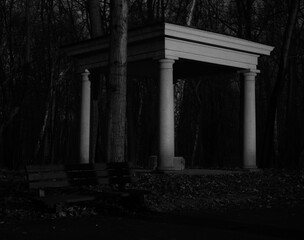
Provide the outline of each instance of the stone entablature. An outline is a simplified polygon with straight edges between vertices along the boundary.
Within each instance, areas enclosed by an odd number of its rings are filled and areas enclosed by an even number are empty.
[[[273,47],[258,43],[225,35],[215,33],[168,23],[162,23],[155,25],[133,29],[129,31],[128,40],[128,62],[152,59],[163,59],[168,58],[176,60],[180,58],[209,63],[244,69],[257,69],[259,55],[269,55]],[[76,57],[80,66],[84,69],[89,68],[106,67],[108,62],[109,36],[103,36],[63,47],[69,56]]]

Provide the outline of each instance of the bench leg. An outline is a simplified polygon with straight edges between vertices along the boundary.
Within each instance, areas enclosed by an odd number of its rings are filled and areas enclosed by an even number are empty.
[[[121,204],[127,208],[135,210],[143,209],[144,207],[144,195],[140,194],[131,194],[130,196],[122,198],[121,200]]]

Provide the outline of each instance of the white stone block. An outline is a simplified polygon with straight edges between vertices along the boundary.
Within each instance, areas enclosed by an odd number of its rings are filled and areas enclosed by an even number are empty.
[[[185,168],[185,159],[182,157],[174,157],[174,170],[184,170]]]

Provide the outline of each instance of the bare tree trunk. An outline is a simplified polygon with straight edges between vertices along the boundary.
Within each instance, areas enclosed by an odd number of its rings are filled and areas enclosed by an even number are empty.
[[[252,6],[255,0],[239,0],[235,3],[238,5],[236,5],[238,12],[238,36],[240,37],[244,37],[249,40],[252,39],[252,23],[251,19],[252,11]]]
[[[21,149],[21,159],[22,163],[26,163],[31,157],[31,153],[30,148],[31,144],[30,140],[31,134],[32,123],[29,112],[31,108],[30,97],[27,93],[27,89],[29,85],[29,82],[31,78],[31,65],[30,60],[31,62],[30,39],[30,14],[31,4],[30,0],[25,0],[25,28],[26,32],[25,39],[26,43],[25,44],[24,54],[23,77],[23,82],[20,89],[21,91],[25,92],[24,98],[21,104],[22,105],[22,109],[20,117],[21,118],[20,123],[20,139],[22,144]]]
[[[200,136],[201,132],[202,118],[203,113],[202,112],[202,103],[199,94],[201,83],[202,80],[200,79],[197,83],[195,87],[196,98],[197,98],[199,105],[199,110],[197,116],[195,131],[195,136],[194,140],[193,149],[191,157],[191,167],[193,167],[195,163],[195,161],[197,154],[198,148],[200,147],[199,144]]]
[[[136,121],[134,117],[133,105],[134,101],[133,99],[135,94],[134,87],[134,80],[130,79],[128,79],[127,88],[127,114],[126,112],[127,118],[127,137],[128,143],[127,141],[128,152],[127,157],[128,155],[128,161],[133,163],[133,165],[137,164],[137,162],[138,158],[136,149],[137,145],[136,126]],[[137,116],[140,116],[140,112],[139,112]]]
[[[154,16],[153,0],[147,0],[147,14],[148,22],[153,22]]]
[[[25,60],[26,64],[29,64],[30,60],[30,0],[26,0],[26,47]]]
[[[6,98],[5,93],[4,84],[6,81],[6,76],[2,59],[1,55],[0,57],[0,102],[2,102],[3,106],[0,106],[2,108],[0,108],[3,114],[5,111],[4,107],[6,102]],[[6,121],[4,116],[1,116],[0,119],[0,166],[1,168],[4,164],[4,146],[3,148],[4,138],[3,134],[4,130]],[[2,42],[2,32],[0,29],[0,45]],[[2,20],[2,18],[0,14],[1,19],[0,20]],[[1,25],[1,21],[0,23]]]
[[[196,0],[192,0],[191,4],[190,5],[190,9],[189,9],[186,21],[186,25],[189,26],[191,26],[192,21],[193,17],[194,10],[196,2]]]
[[[164,0],[161,0],[161,21],[165,21],[165,7]]]
[[[284,87],[285,81],[286,71],[287,73],[288,58],[291,41],[293,32],[297,17],[297,13],[299,9],[299,5],[300,1],[298,0],[293,0],[292,3],[285,32],[282,46],[281,51],[281,55],[279,64],[279,68],[277,78],[272,92],[270,98],[268,108],[268,113],[266,121],[266,126],[264,136],[264,142],[262,151],[263,157],[263,167],[267,167],[275,165],[274,146],[274,131],[277,108],[279,98],[282,91]]]
[[[115,1],[111,0],[111,22],[110,53],[110,58],[109,81],[108,85],[109,95],[109,104],[108,127],[108,154],[107,158],[108,162],[121,162],[125,160],[126,123],[126,96],[127,64],[127,33],[128,23],[127,25],[128,17],[128,0],[119,0]]]
[[[198,146],[199,137],[200,131],[201,122],[202,114],[201,103],[199,100],[200,106],[200,108],[197,119],[195,132],[195,136],[193,149],[191,157],[191,167],[195,166],[194,165],[196,154]],[[191,26],[194,11],[195,3],[196,5],[196,0],[192,0],[192,1],[190,4],[190,8],[188,12],[186,20],[186,24],[187,26]],[[196,89],[200,84],[201,79],[198,83]],[[184,91],[186,91],[186,88],[184,88]],[[199,99],[198,95],[197,98]]]
[[[194,167],[198,149],[200,147],[199,144],[200,136],[201,132],[202,118],[202,107],[200,104],[200,107],[196,122],[195,132],[195,136],[194,140],[193,149],[191,157],[191,167]]]
[[[54,66],[52,58],[52,33],[53,11],[54,2],[50,0],[47,3],[41,2],[41,20],[44,24],[44,10],[47,10],[47,23],[43,28],[45,31],[47,46],[47,52],[43,52],[47,57],[48,61],[48,65],[44,73],[49,80],[49,91],[46,104],[45,105],[45,110],[43,124],[42,124],[36,145],[34,149],[34,157],[31,162],[39,159],[39,153],[43,147],[43,157],[42,162],[53,163],[55,155],[55,115],[56,101],[55,97],[56,91],[55,87],[54,70],[53,71]]]
[[[98,94],[100,94],[98,91],[99,87],[98,87],[101,83],[101,75],[96,72],[95,72],[91,74],[91,81],[93,81],[92,86],[96,86],[95,87],[96,94],[91,94],[92,98],[91,115],[91,120],[90,143],[90,160],[91,162],[95,162],[95,156],[98,137],[98,126],[99,112],[98,105],[99,107],[98,100]],[[92,38],[94,38],[100,36],[104,34],[103,30],[103,26],[101,17],[100,4],[99,0],[87,0],[91,29],[91,34]]]
[[[252,11],[252,4],[253,4],[255,0],[246,0],[244,8],[244,13],[245,31],[245,37],[250,40],[251,38],[252,40],[252,23],[251,19]]]
[[[91,27],[91,36],[94,37],[100,36],[103,35],[102,21],[101,16],[100,9],[100,5],[99,0],[87,0],[89,14]]]

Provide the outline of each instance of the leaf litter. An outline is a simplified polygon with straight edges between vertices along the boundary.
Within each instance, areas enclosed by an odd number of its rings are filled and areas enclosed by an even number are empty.
[[[145,189],[152,192],[145,196],[145,211],[162,212],[196,211],[219,212],[246,210],[254,211],[259,210],[285,211],[294,214],[304,214],[304,170],[271,170],[263,170],[255,172],[241,172],[213,175],[158,174],[149,173],[141,174],[136,182],[130,187],[140,189]],[[49,212],[42,208],[37,207],[37,204],[30,200],[30,193],[27,189],[24,176],[19,172],[0,171],[0,224],[4,223],[13,219],[17,220],[41,218],[59,218],[88,216],[100,214],[135,214],[133,209],[128,209],[117,202],[106,201],[90,202],[83,204],[75,204],[62,207],[54,212]],[[100,191],[98,187],[94,190]]]

